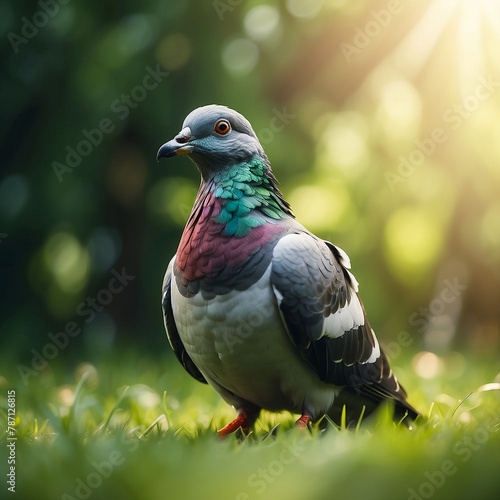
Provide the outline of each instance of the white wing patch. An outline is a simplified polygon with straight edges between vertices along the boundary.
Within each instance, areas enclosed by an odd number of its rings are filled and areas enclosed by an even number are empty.
[[[355,291],[351,289],[350,302],[329,316],[324,321],[324,335],[331,338],[338,338],[354,328],[364,325],[364,316],[362,307]]]
[[[280,306],[282,302],[283,298],[283,296],[281,292],[275,287],[277,286],[272,285],[273,290],[278,302],[278,306]]]
[[[380,356],[380,347],[378,341],[374,332],[372,328],[371,333],[373,337],[375,345],[369,358],[365,361],[361,362],[361,364],[370,363],[374,363]]]
[[[345,268],[350,269],[351,267],[350,259],[345,251],[339,247],[335,245],[334,244],[335,247],[338,251],[340,255],[340,262]]]
[[[347,271],[351,279],[354,290],[356,293],[358,292],[359,284],[354,276],[349,270],[351,267],[350,259],[345,251],[339,247],[334,245],[337,250],[338,250],[340,257],[340,262]]]

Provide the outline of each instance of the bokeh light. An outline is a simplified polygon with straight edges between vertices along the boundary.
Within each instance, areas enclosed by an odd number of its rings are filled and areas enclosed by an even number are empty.
[[[441,250],[443,238],[439,228],[439,222],[432,211],[422,207],[404,207],[392,214],[387,223],[385,231],[385,247],[388,264],[396,277],[407,284],[426,278],[423,272],[435,264]]]
[[[302,1],[298,0],[287,0],[287,7],[290,13],[294,16],[300,18],[312,18],[316,16],[320,11],[323,4],[323,0],[306,0]]]
[[[442,373],[444,369],[444,364],[442,360],[435,354],[431,352],[420,352],[414,357],[412,362],[414,369],[419,376],[425,379],[432,379],[436,377]]]
[[[19,174],[14,174],[7,177],[0,183],[0,211],[4,216],[11,217],[15,216],[21,211],[28,200],[29,192],[29,185],[25,177]]]
[[[73,292],[78,291],[85,285],[89,270],[89,255],[74,235],[66,232],[58,232],[50,236],[45,244],[44,249],[44,258],[45,264],[52,275],[55,283],[62,292]]]
[[[239,38],[230,42],[229,42],[222,52],[222,61],[225,67],[229,72],[239,76],[242,76],[251,72],[257,64],[259,57],[259,51],[255,43],[250,40],[243,38]]]
[[[267,42],[279,38],[281,32],[280,21],[280,14],[276,7],[269,5],[260,5],[251,9],[246,15],[244,19],[244,27],[250,38],[257,42]]]

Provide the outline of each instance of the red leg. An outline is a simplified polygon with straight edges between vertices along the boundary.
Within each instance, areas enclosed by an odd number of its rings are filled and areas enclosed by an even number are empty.
[[[244,434],[247,435],[254,424],[258,417],[261,409],[249,403],[237,408],[237,417],[231,422],[218,431],[219,438],[222,438],[234,432],[239,428],[241,428]]]
[[[245,414],[240,414],[231,422],[225,426],[221,429],[217,431],[220,438],[225,437],[230,434],[234,432],[241,427],[243,432],[248,435],[249,429],[249,423],[247,418]]]
[[[306,428],[308,424],[311,420],[311,418],[309,415],[305,414],[304,414],[296,421],[296,425],[301,429],[302,429]]]

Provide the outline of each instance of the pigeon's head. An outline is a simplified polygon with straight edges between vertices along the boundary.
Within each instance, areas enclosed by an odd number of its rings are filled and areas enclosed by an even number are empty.
[[[207,105],[193,110],[185,119],[181,130],[173,139],[161,146],[157,154],[157,159],[171,157],[182,154],[188,154],[205,178],[209,176],[258,156],[268,161],[260,143],[248,120],[237,112],[227,107],[218,105]]]

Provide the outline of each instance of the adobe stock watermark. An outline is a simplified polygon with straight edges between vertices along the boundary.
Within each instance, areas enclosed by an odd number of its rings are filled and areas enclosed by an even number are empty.
[[[254,494],[260,495],[266,491],[270,484],[274,483],[283,473],[286,467],[296,461],[306,449],[304,445],[299,444],[297,440],[292,443],[284,442],[284,446],[278,454],[276,459],[272,460],[264,467],[260,467],[249,475],[247,480],[247,484],[251,489],[251,493],[241,492],[236,496],[236,500],[250,500]]]
[[[480,76],[474,91],[461,102],[455,104],[444,111],[442,115],[443,126],[439,126],[434,128],[427,137],[420,140],[415,140],[415,148],[406,156],[398,156],[399,163],[397,167],[397,173],[386,170],[384,176],[392,193],[396,190],[397,185],[406,181],[416,170],[420,166],[437,151],[438,146],[446,142],[450,136],[450,131],[457,131],[467,119],[471,117],[479,108],[481,103],[489,99],[500,87],[500,82],[494,80],[492,76],[487,77]]]
[[[496,427],[498,424],[498,416],[490,408],[488,418],[484,423],[455,443],[452,449],[453,457],[443,461],[438,469],[424,472],[424,479],[417,487],[408,489],[408,500],[417,500],[430,499],[438,490],[444,486],[447,480],[458,472],[460,464],[468,462],[476,451],[489,440],[491,434],[496,431]]]
[[[120,272],[113,270],[111,272],[112,276],[108,282],[106,287],[99,290],[94,297],[88,297],[77,306],[76,310],[76,314],[84,319],[82,324],[72,320],[67,322],[62,330],[55,333],[49,332],[47,336],[49,341],[39,349],[31,349],[32,358],[30,367],[19,363],[17,369],[23,383],[27,385],[31,376],[38,376],[40,372],[46,368],[51,360],[55,359],[69,344],[71,338],[74,338],[81,334],[83,326],[93,321],[98,313],[111,303],[116,295],[121,293],[136,276],[128,275],[124,267]]]
[[[409,324],[415,327],[418,333],[424,333],[431,319],[444,313],[448,305],[454,303],[457,299],[463,295],[464,291],[468,288],[466,284],[460,283],[458,277],[455,277],[453,281],[446,279],[442,281],[444,286],[439,293],[430,303],[428,307],[421,307],[409,317]]]
[[[362,53],[362,51],[370,45],[374,39],[378,37],[388,25],[392,22],[393,18],[403,11],[406,4],[413,0],[400,1],[402,0],[389,0],[385,8],[378,11],[374,10],[370,10],[370,19],[363,28],[356,27],[354,30],[355,34],[352,43],[341,42],[339,46],[347,63],[352,63],[353,57]]]
[[[61,500],[85,500],[89,498],[96,489],[100,488],[104,481],[110,477],[117,468],[123,465],[126,461],[126,456],[119,450],[112,450],[106,458],[106,459],[100,462],[93,461],[90,464],[93,470],[83,477],[75,478],[75,488],[73,494],[64,493],[60,496]],[[128,448],[128,452],[132,453],[138,448],[139,444],[138,440],[132,440],[127,438],[123,433],[120,439],[122,445]]]
[[[425,333],[429,324],[433,318],[443,314],[448,306],[460,298],[468,287],[464,284],[459,282],[458,276],[452,280],[448,279],[443,280],[443,286],[435,297],[431,301],[427,307],[420,307],[409,316],[408,321],[411,326],[415,327],[417,332],[421,335]],[[401,331],[395,340],[391,342],[382,344],[384,351],[391,361],[399,357],[403,349],[412,345],[414,341],[413,337],[409,332]]]
[[[64,162],[53,161],[51,165],[59,182],[62,182],[65,174],[73,172],[75,168],[79,166],[84,158],[89,156],[103,141],[105,136],[113,132],[116,128],[116,119],[123,121],[128,117],[132,109],[137,108],[140,103],[146,99],[149,93],[157,88],[165,79],[170,73],[163,70],[158,63],[154,69],[150,66],[145,67],[146,73],[142,79],[141,83],[132,88],[128,94],[123,94],[111,102],[109,110],[113,113],[112,117],[107,117],[100,120],[95,128],[87,129],[82,129],[81,134],[82,138],[73,146],[69,145],[65,147],[66,155]]]
[[[263,144],[269,144],[274,138],[275,134],[283,131],[288,124],[298,115],[289,113],[284,105],[281,111],[276,108],[272,109],[273,116],[269,122],[269,126],[261,129],[259,131],[257,134],[259,141]]]
[[[243,2],[243,0],[213,0],[212,4],[220,21],[223,21],[226,13],[230,13],[234,11],[236,7],[240,6]]]
[[[17,440],[16,413],[16,391],[13,389],[7,391],[8,400],[7,417],[6,442],[6,446],[8,450],[7,463],[8,467],[7,478],[8,491],[15,493],[16,491],[16,444]]]
[[[10,31],[7,36],[15,54],[19,53],[21,46],[26,44],[38,35],[40,29],[43,29],[59,12],[62,5],[68,4],[70,0],[40,0],[36,3],[40,8],[31,16],[31,20],[24,16],[21,18],[22,24],[20,28],[20,35]]]

